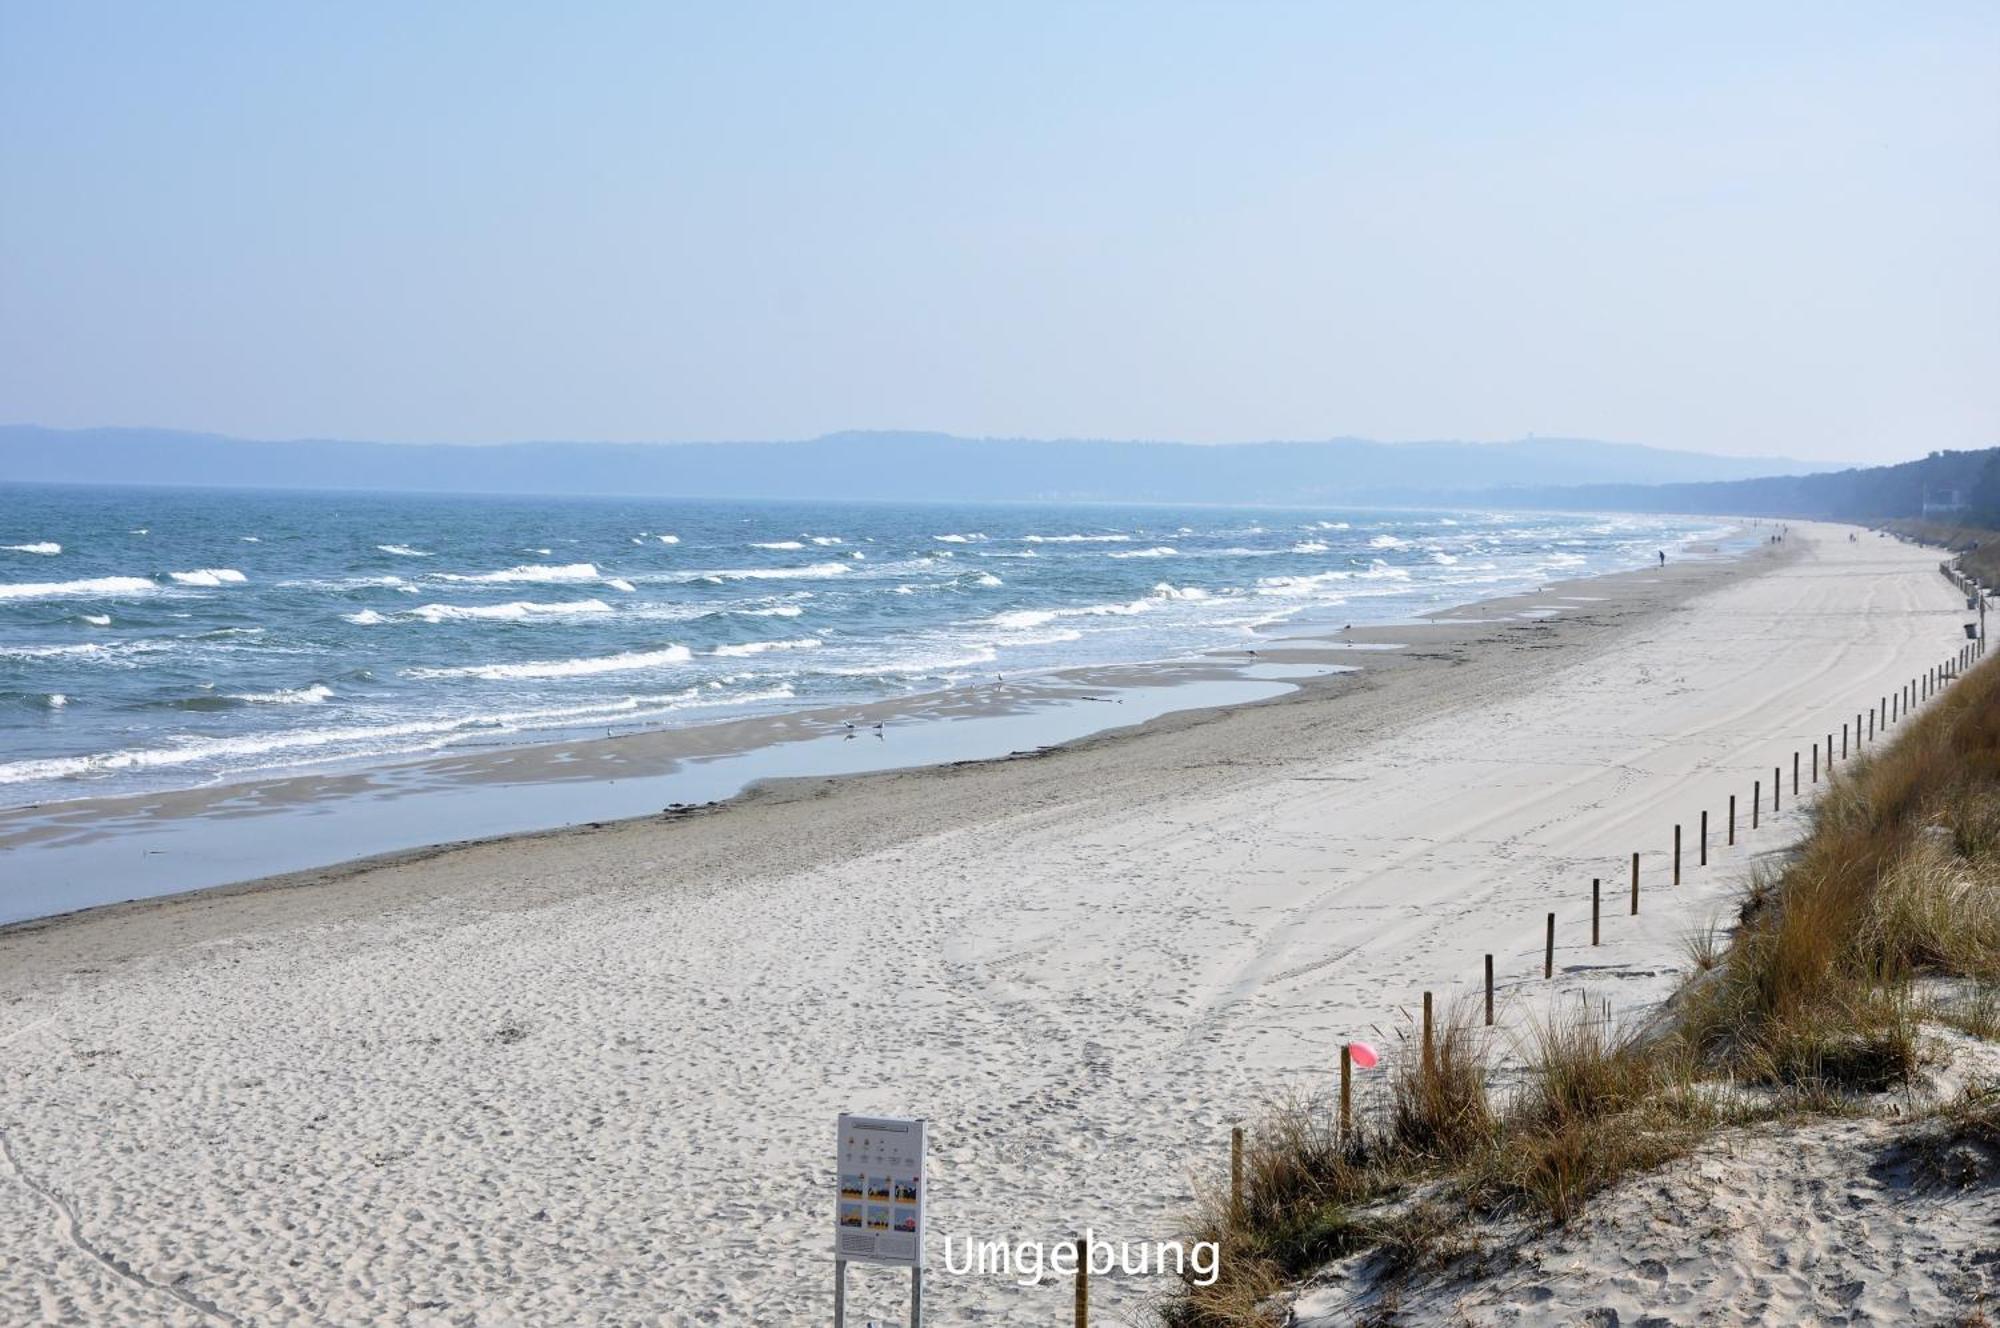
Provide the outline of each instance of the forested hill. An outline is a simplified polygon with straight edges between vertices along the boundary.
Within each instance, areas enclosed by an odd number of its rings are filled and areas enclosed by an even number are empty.
[[[2000,523],[2000,448],[1965,451],[1942,451],[1907,463],[1814,474],[1777,476],[1718,482],[1651,484],[1595,484],[1571,486],[1512,486],[1479,494],[1483,501],[1566,510],[1666,512],[1876,521],[1922,515],[1926,500],[1939,504],[1955,489],[1966,506],[1966,517],[1984,518],[1987,524]]]

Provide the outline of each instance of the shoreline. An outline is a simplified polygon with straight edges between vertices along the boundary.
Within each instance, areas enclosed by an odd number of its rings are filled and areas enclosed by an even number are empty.
[[[855,778],[1041,755],[1056,748],[1143,735],[1172,717],[1316,698],[1357,681],[1352,672],[1383,674],[1431,650],[1458,650],[1479,639],[1475,628],[1582,613],[1592,599],[1577,590],[1663,574],[1649,566],[1548,582],[1532,589],[1463,602],[1397,622],[1338,628],[1323,622],[1279,622],[1258,630],[1256,646],[1154,661],[1069,667],[859,703],[820,706],[625,733],[476,747],[151,792],[95,796],[0,809],[0,850],[16,858],[20,876],[58,879],[29,887],[27,905],[0,896],[0,936],[14,928],[151,900],[240,887],[474,844],[718,808],[785,781]],[[1774,554],[1771,546],[1745,545],[1746,527],[1738,526],[1717,542],[1688,546],[1672,574]],[[321,813],[344,817],[336,845],[313,840]],[[1093,706],[1133,704],[1114,721]],[[882,725],[890,726],[900,748],[891,756]]]
[[[1673,987],[1684,933],[1729,905],[1742,871],[1792,842],[1810,812],[1796,800],[1675,890],[1664,880],[1668,824],[1771,771],[1773,751],[1946,652],[1963,612],[1926,551],[1799,525],[1784,548],[1565,589],[1578,611],[1549,618],[1441,624],[1433,641],[1295,700],[1168,718],[1026,759],[764,786],[718,813],[644,819],[459,847],[108,909],[0,934],[0,1133],[41,1182],[77,1198],[85,1223],[153,1284],[190,1270],[190,1290],[251,1316],[380,1321],[432,1300],[482,1317],[803,1321],[826,1306],[832,1121],[837,1111],[926,1116],[935,1127],[933,1232],[1053,1239],[1088,1226],[1108,1239],[1171,1235],[1226,1154],[1229,1129],[1272,1092],[1326,1080],[1329,1050],[1350,1035],[1395,1045],[1396,1021],[1422,991],[1467,996],[1483,951],[1497,956],[1506,1028],[1579,998],[1633,1018]],[[78,1272],[42,1208],[20,1198],[0,1307],[52,1295],[81,1318],[143,1319],[160,1293]],[[935,1323],[1055,1320],[1069,1287],[940,1277],[929,1292]],[[1590,877],[1617,879],[1633,849],[1644,855],[1645,911],[1606,918],[1603,947],[1585,948]],[[1160,1287],[1117,1277],[1092,1288],[1101,1314],[1138,1313]],[[856,1314],[893,1314],[894,1281],[864,1276],[850,1287]],[[1541,981],[1543,912],[1558,913],[1557,979]]]

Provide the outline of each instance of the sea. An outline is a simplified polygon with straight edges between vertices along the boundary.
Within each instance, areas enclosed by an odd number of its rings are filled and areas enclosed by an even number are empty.
[[[0,485],[0,807],[156,791],[466,747],[523,744],[845,702],[866,702],[1078,666],[1176,659],[1249,644],[1287,627],[1385,623],[1566,577],[1644,566],[1727,535],[1715,518],[1531,513],[1157,506],[743,502]]]

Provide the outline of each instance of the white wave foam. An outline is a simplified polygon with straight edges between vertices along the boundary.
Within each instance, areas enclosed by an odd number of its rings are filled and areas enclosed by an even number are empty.
[[[1322,530],[1346,530],[1351,528],[1349,523],[1345,522],[1316,521],[1315,527]]]
[[[632,593],[636,591],[636,587],[631,581],[621,578],[608,578],[604,584],[612,589],[627,593]]]
[[[1004,584],[1001,578],[990,573],[982,573],[975,580],[974,584],[988,588],[999,587]]]
[[[1149,558],[1178,556],[1178,550],[1169,546],[1156,546],[1139,550],[1110,552],[1107,556],[1114,559],[1126,559]]]
[[[801,615],[803,611],[798,605],[786,604],[760,609],[740,609],[731,611],[743,616],[760,617],[796,617]]]
[[[843,538],[831,536],[813,536],[809,538],[813,544],[821,546],[836,546],[844,543]]]
[[[303,688],[257,693],[233,694],[232,699],[254,704],[275,704],[279,705],[318,704],[330,699],[334,694],[330,688],[323,684],[314,684]]]
[[[557,602],[516,601],[497,605],[465,606],[438,603],[426,604],[403,612],[398,615],[433,623],[456,621],[521,621],[607,613],[614,611],[610,605],[595,598],[581,601]]]
[[[241,542],[256,543],[261,543],[261,537],[252,535],[239,537]]]
[[[382,552],[397,556],[419,558],[426,558],[436,556],[432,553],[399,544],[377,544],[376,548]]]
[[[1431,550],[1431,556],[1433,561],[1441,565],[1453,565],[1459,562],[1459,557],[1439,550]]]
[[[677,580],[704,580],[715,581],[769,579],[819,579],[847,574],[850,569],[847,563],[825,562],[792,568],[744,569],[723,569],[687,573],[670,579]]]
[[[1353,573],[1343,570],[1334,570],[1315,574],[1276,576],[1259,578],[1256,588],[1258,594],[1275,594],[1308,593],[1333,583],[1352,579]]]
[[[563,660],[407,669],[404,675],[416,679],[432,679],[470,677],[492,681],[587,676],[611,673],[653,669],[690,662],[693,654],[687,647],[675,644],[658,650],[626,652],[612,656]]]
[[[1329,546],[1325,542],[1314,540],[1295,542],[1291,552],[1305,554],[1326,552]]]
[[[738,644],[729,644],[716,647],[711,653],[718,657],[742,657],[775,651],[801,650],[818,648],[824,643],[818,638],[799,638],[787,640],[761,641]]]
[[[371,609],[366,609],[352,614],[342,615],[345,621],[358,625],[368,626],[381,625],[387,621],[383,614]]]
[[[59,555],[62,551],[62,547],[59,543],[48,541],[0,546],[0,549],[17,552],[47,556]]]
[[[960,544],[986,541],[988,537],[983,533],[951,533],[931,536],[935,541],[947,543]]]
[[[172,580],[181,585],[210,588],[231,584],[245,583],[247,579],[243,573],[235,569],[225,568],[206,568],[189,571],[168,573]]]
[[[805,547],[800,541],[792,540],[784,541],[762,542],[754,542],[748,547],[772,550],[799,550]]]
[[[529,564],[492,572],[469,574],[437,573],[431,575],[433,579],[461,583],[507,583],[522,582],[545,583],[567,583],[599,581],[604,579],[598,568],[589,562],[563,565]]]
[[[1030,534],[1022,537],[1023,542],[1032,543],[1075,543],[1098,542],[1130,542],[1134,537],[1128,534],[1074,534],[1052,535]]]
[[[95,626],[107,626],[111,625],[112,620],[109,614],[84,614],[79,616],[83,622]]]
[[[68,697],[62,693],[48,693],[46,705],[51,709],[60,709],[66,707],[68,703]]]
[[[720,698],[701,698],[690,688],[678,693],[653,697],[635,697],[539,710],[493,713],[380,725],[306,729],[220,739],[184,739],[168,747],[127,749],[81,756],[0,763],[0,784],[104,774],[125,770],[179,766],[226,758],[239,767],[245,759],[284,753],[312,755],[325,749],[364,748],[371,754],[442,747],[470,735],[572,726],[616,716],[628,720],[667,714],[696,706],[732,705],[790,696],[790,689]]]
[[[151,653],[151,649],[166,648],[165,643],[152,643],[139,641],[116,643],[74,643],[39,645],[29,644],[0,646],[0,659],[107,658],[125,654]]]
[[[1152,593],[1158,598],[1181,600],[1204,600],[1210,598],[1210,592],[1200,587],[1186,587],[1178,588],[1169,583],[1162,582],[1155,585]]]
[[[0,584],[0,600],[15,599],[133,595],[157,591],[160,586],[147,578],[111,576],[53,583],[28,583]]]
[[[1393,535],[1383,534],[1373,537],[1369,542],[1369,547],[1380,549],[1394,549],[1408,547],[1408,541]]]
[[[668,545],[674,545],[680,543],[680,537],[673,534],[659,534],[656,537],[661,544]],[[546,554],[546,550],[542,551]]]

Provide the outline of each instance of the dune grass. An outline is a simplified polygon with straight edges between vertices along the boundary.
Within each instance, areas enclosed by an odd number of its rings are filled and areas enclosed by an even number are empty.
[[[1368,1250],[1394,1275],[1478,1253],[1481,1221],[1503,1215],[1565,1224],[1609,1184],[1682,1155],[1724,1124],[1791,1111],[1837,1110],[1907,1080],[1919,1062],[1919,1024],[1927,1018],[1990,1038],[2000,1027],[2000,667],[1980,666],[1926,708],[1892,744],[1845,767],[1816,805],[1812,829],[1782,872],[1752,878],[1733,937],[1713,931],[1687,940],[1690,980],[1671,1006],[1667,1023],[1639,1039],[1621,1037],[1583,1011],[1529,1029],[1522,1073],[1504,1103],[1491,1100],[1492,1045],[1466,1006],[1447,1012],[1428,1056],[1404,1055],[1344,1138],[1328,1098],[1288,1098],[1249,1132],[1242,1203],[1223,1191],[1203,1195],[1192,1236],[1220,1243],[1222,1276],[1210,1287],[1185,1286],[1164,1312],[1174,1328],[1256,1328],[1277,1322],[1266,1304],[1275,1292],[1333,1257]],[[1991,1095],[1966,1110],[1958,1129],[1990,1138],[1996,1112]],[[1944,1008],[1924,1004],[1919,980],[1951,979],[1963,994]],[[1721,1090],[1744,1083],[1764,1089],[1754,1098]]]

